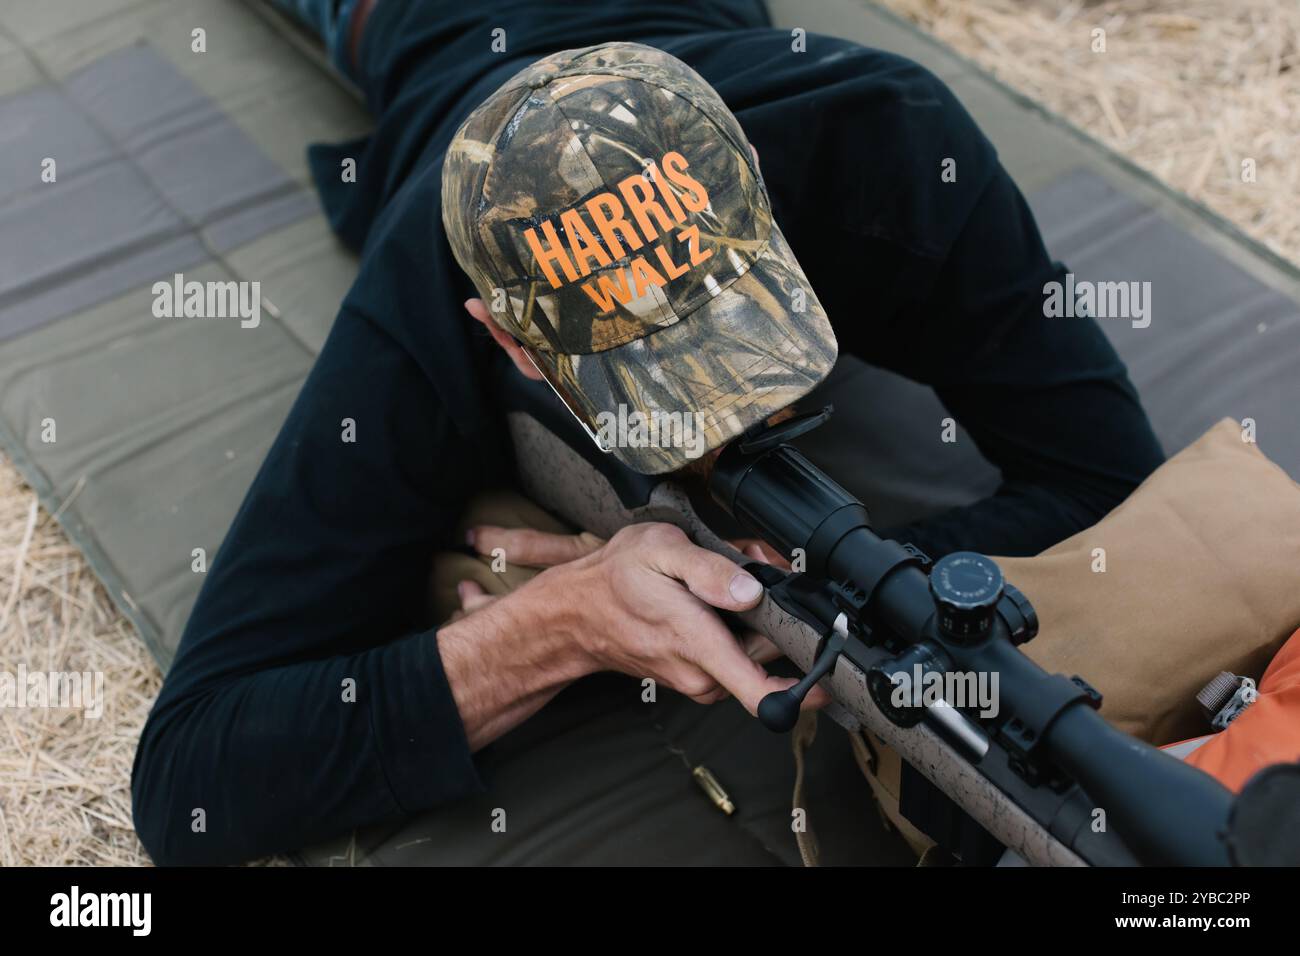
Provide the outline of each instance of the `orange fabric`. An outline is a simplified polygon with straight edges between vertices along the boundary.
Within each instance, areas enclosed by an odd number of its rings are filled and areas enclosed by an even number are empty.
[[[1256,772],[1269,765],[1300,760],[1300,630],[1292,635],[1275,656],[1259,682],[1259,696],[1223,731],[1187,756],[1186,762],[1209,773],[1234,791],[1239,791]]]

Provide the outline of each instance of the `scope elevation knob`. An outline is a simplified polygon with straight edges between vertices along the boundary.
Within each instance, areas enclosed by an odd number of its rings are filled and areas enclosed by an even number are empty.
[[[993,560],[976,552],[963,551],[949,554],[935,563],[930,574],[930,589],[936,608],[939,629],[944,636],[959,642],[972,642],[983,638],[990,630],[997,605],[1002,596],[1005,582],[1001,571]]]

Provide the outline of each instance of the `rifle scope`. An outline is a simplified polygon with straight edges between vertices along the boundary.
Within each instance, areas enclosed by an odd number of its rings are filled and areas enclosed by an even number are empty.
[[[829,411],[815,421],[797,420],[731,444],[720,455],[710,480],[710,493],[727,512],[782,553],[806,555],[806,577],[833,582],[857,630],[868,644],[882,644],[899,655],[868,673],[873,698],[888,718],[903,726],[917,723],[924,710],[891,706],[887,697],[897,674],[922,662],[927,670],[998,675],[999,700],[996,717],[982,717],[970,707],[964,713],[1011,755],[1013,764],[1031,784],[1062,775],[1080,786],[1141,863],[1160,865],[1227,865],[1230,861],[1224,839],[1233,797],[1216,779],[1114,728],[1095,711],[1101,699],[1082,679],[1047,674],[1015,646],[1037,632],[1030,603],[1003,582],[995,563],[985,556],[962,551],[933,565],[918,551],[874,534],[863,505],[784,441],[821,422]],[[835,662],[822,661],[817,677]]]

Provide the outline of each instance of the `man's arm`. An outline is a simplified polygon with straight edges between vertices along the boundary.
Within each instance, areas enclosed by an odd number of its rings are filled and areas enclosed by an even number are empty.
[[[143,732],[133,772],[134,816],[143,843],[157,861],[225,863],[299,846],[408,811],[474,792],[480,787],[430,622],[421,618],[430,559],[485,469],[486,453],[447,415],[439,392],[401,346],[368,319],[343,311],[213,562],[162,690]]]
[[[470,754],[531,715],[572,679],[601,669],[651,678],[706,703],[732,692],[753,711],[762,696],[791,682],[766,676],[711,610],[750,608],[762,594],[756,580],[722,557],[695,547],[675,528],[647,525],[630,528],[573,561],[573,554],[539,553],[536,539],[513,537],[502,542],[513,562],[555,566],[506,598],[438,630],[422,619],[430,560],[483,480],[483,453],[443,410],[439,392],[405,351],[369,321],[343,312],[213,563],[170,672],[142,734],[133,773],[133,812],[142,843],[158,863],[225,864],[292,849],[473,793],[482,788]]]
[[[757,580],[724,557],[693,545],[679,528],[647,522],[622,529],[607,543],[590,535],[555,535],[528,529],[480,528],[474,545],[485,555],[499,547],[513,564],[548,568],[521,588],[442,628],[437,636],[445,668],[471,747],[476,750],[534,713],[572,679],[608,669],[656,682],[704,704],[734,695],[752,714],[765,694],[788,687],[794,679],[769,676],[760,664],[775,657],[773,646],[758,634],[739,642],[711,609],[739,611],[755,606],[763,592]],[[806,701],[807,707],[820,707],[830,698],[817,692]]]
[[[944,133],[980,157],[964,166],[988,170],[973,198],[966,203],[947,191],[953,185],[928,180],[936,201],[948,203],[960,225],[943,254],[921,268],[916,300],[903,299],[901,322],[893,323],[885,348],[890,366],[934,387],[940,400],[969,434],[985,458],[1001,471],[1001,484],[991,497],[891,532],[918,545],[935,557],[964,547],[1002,555],[1032,555],[1095,523],[1125,499],[1165,458],[1123,364],[1096,319],[1045,316],[1046,283],[1064,280],[1065,269],[1050,258],[1024,197],[964,111],[952,101]]]
[[[1064,270],[1047,255],[1028,207],[1006,172],[995,162],[991,177],[927,288],[930,295],[892,328],[894,335],[884,346],[885,364],[933,386],[940,400],[970,435],[985,458],[1001,470],[1001,484],[992,497],[886,533],[913,542],[935,557],[964,547],[1003,555],[1032,555],[1095,523],[1128,496],[1165,458],[1125,368],[1095,319],[1044,316],[1045,283],[1063,280]]]
[[[1047,253],[1029,208],[986,137],[941,79],[907,59],[830,37],[815,37],[817,56],[789,56],[788,39],[754,30],[721,47],[701,39],[684,40],[676,51],[718,87],[760,153],[776,216],[834,326],[840,349],[931,387],[1003,477],[1001,487],[988,499],[904,528],[881,530],[915,542],[934,556],[965,547],[1006,555],[1032,554],[1099,520],[1164,459],[1125,369],[1097,323],[1089,318],[1045,318],[1043,286],[1064,272]],[[916,442],[938,441],[941,423]]]

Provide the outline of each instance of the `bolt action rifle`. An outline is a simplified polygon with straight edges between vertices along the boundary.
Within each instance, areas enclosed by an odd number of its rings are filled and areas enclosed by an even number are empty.
[[[497,394],[503,398],[522,492],[575,527],[606,537],[632,522],[659,521],[678,525],[699,545],[743,563],[766,587],[761,604],[739,616],[745,625],[768,635],[806,675],[795,686],[764,697],[757,716],[770,730],[790,730],[808,691],[819,681],[834,698],[826,713],[852,733],[867,728],[909,764],[899,809],[933,839],[946,825],[945,848],[1003,846],[1034,865],[1242,865],[1296,862],[1297,841],[1279,838],[1275,822],[1293,815],[1300,804],[1300,765],[1281,765],[1264,771],[1236,798],[1211,776],[1112,727],[1097,711],[1102,697],[1081,678],[1047,674],[1017,648],[1038,631],[1031,602],[1004,579],[991,558],[963,551],[933,562],[911,545],[882,539],[872,531],[865,507],[787,442],[826,420],[830,409],[752,431],[727,445],[714,466],[708,491],[723,511],[784,555],[803,554],[802,574],[746,560],[707,526],[679,483],[633,472],[604,451],[545,384],[529,381],[503,362]],[[935,699],[900,702],[896,689],[911,677],[954,673],[998,675],[1000,694],[996,714]],[[909,800],[908,786],[939,790],[938,801]],[[968,850],[964,862],[990,862],[997,857]],[[966,837],[954,836],[953,820],[965,821]],[[969,840],[972,820],[981,839]]]

